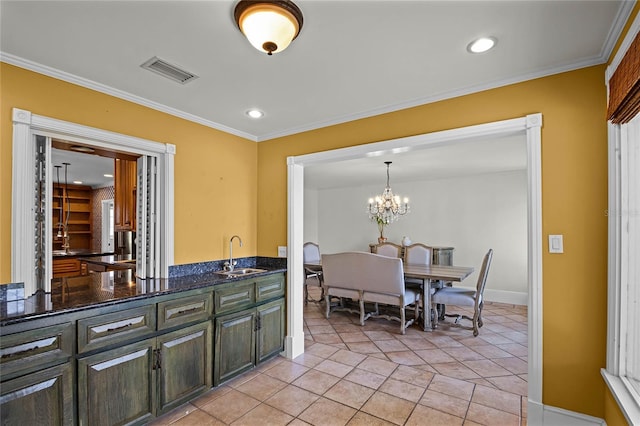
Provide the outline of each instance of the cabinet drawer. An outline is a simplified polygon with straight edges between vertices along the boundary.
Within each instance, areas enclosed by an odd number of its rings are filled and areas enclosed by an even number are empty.
[[[65,258],[61,259],[53,259],[53,277],[60,277],[80,275],[81,269],[81,265],[79,259],[75,258]]]
[[[73,353],[74,339],[74,330],[73,323],[69,322],[61,324],[8,335],[3,335],[0,341],[0,369],[2,373],[2,380],[5,380],[61,363],[66,362]]]
[[[198,295],[186,297],[161,303],[158,304],[158,329],[164,329],[185,324],[191,322],[200,321],[208,319],[212,312],[212,293],[206,293]]]
[[[156,327],[155,310],[155,304],[132,309],[106,314],[84,319],[78,321],[78,352],[80,353],[119,343],[150,334],[154,332]]]
[[[214,291],[215,305],[215,313],[217,314],[229,312],[249,306],[255,303],[254,281],[242,281],[226,284],[224,286],[216,287]]]
[[[284,275],[280,274],[269,276],[259,279],[256,283],[256,302],[260,302],[284,295],[285,290],[284,279]]]

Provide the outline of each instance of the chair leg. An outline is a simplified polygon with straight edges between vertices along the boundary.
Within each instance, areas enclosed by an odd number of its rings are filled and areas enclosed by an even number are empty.
[[[482,301],[479,305],[478,320],[478,326],[481,327],[483,326],[482,315],[483,303]]]
[[[428,314],[432,316],[432,329],[436,329],[438,326],[438,321],[439,317],[438,316],[437,305],[433,302],[432,305],[429,310],[425,310],[425,312],[423,312],[423,315]],[[432,311],[433,311],[433,315],[432,315]]]
[[[400,319],[401,334],[403,335],[405,334],[405,330],[406,316],[405,309],[402,305],[400,308]]]
[[[307,305],[308,303],[308,288],[306,284],[304,284],[304,304]]]
[[[361,296],[359,301],[360,311],[360,322],[361,326],[364,326],[365,316],[365,310],[364,301],[362,297]]]
[[[330,295],[328,294],[325,295],[326,314],[326,319],[329,319],[330,317],[330,308],[331,310]]]

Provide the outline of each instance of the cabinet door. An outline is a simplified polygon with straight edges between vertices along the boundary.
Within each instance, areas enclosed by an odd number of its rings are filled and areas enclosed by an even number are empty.
[[[137,175],[137,165],[135,161],[131,161],[120,159],[115,159],[114,193],[114,231],[136,231],[136,225],[135,220],[136,218],[136,202],[135,191]]]
[[[258,321],[257,342],[257,363],[261,362],[267,358],[282,351],[284,346],[284,326],[285,322],[284,303],[284,298],[273,302],[268,303],[257,308]]]
[[[5,425],[65,425],[74,424],[72,370],[70,362],[11,380],[2,383],[0,400],[2,404],[0,408],[0,424]]]
[[[255,343],[256,309],[251,309],[233,314],[226,315],[216,318],[215,325],[214,376],[214,386],[230,378],[251,368],[255,365]]]
[[[156,391],[155,348],[155,339],[148,339],[143,341],[93,355],[78,360],[78,416],[80,425],[119,425],[147,421],[151,419],[155,410]]]
[[[210,320],[206,322],[172,332],[157,338],[157,346],[160,350],[159,375],[159,413],[164,413],[187,401],[196,395],[209,389],[212,385],[212,324]]]

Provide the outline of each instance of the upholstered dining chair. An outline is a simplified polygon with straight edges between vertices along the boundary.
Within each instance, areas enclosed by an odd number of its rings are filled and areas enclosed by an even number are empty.
[[[486,284],[489,269],[494,251],[490,248],[484,257],[475,290],[458,287],[445,287],[435,292],[431,298],[432,308],[435,308],[437,304],[452,305],[473,306],[474,313],[472,318],[468,316],[460,314],[446,314],[445,317],[455,317],[455,323],[458,324],[462,318],[472,322],[473,336],[479,335],[479,328],[483,326],[482,315],[483,301],[483,295]],[[437,326],[438,317],[437,314],[434,322]]]
[[[411,264],[428,265],[432,263],[433,249],[425,244],[419,243],[416,243],[409,245],[404,248],[404,256],[403,256],[405,264]]]
[[[383,256],[399,258],[402,256],[402,247],[394,243],[385,242],[372,246],[371,252],[375,254],[383,255]]]
[[[320,302],[324,300],[324,296],[323,277],[321,268],[312,268],[305,266],[304,269],[304,300],[307,305],[309,301],[316,302]],[[312,242],[306,242],[303,246],[303,264],[312,263],[320,263],[321,259],[319,245]],[[320,299],[317,300],[309,298],[308,289],[309,285],[317,286],[322,289],[322,293]]]

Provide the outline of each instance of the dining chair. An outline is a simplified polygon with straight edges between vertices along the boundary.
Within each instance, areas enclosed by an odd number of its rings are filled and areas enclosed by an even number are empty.
[[[312,269],[306,266],[304,268],[304,296],[305,306],[309,301],[314,302],[320,302],[324,300],[323,274],[321,269]],[[306,242],[303,246],[303,264],[312,263],[320,263],[321,259],[319,245],[312,242]],[[320,299],[317,300],[309,298],[308,289],[309,285],[317,286],[321,288],[322,292]]]
[[[445,287],[436,291],[431,297],[432,309],[438,304],[468,306],[473,306],[474,310],[473,318],[462,314],[445,314],[446,317],[455,317],[455,324],[459,323],[461,319],[464,319],[472,321],[473,336],[479,335],[479,328],[483,326],[482,315],[483,301],[483,294],[486,284],[489,269],[494,251],[490,248],[484,257],[475,290],[458,287]],[[437,314],[433,326],[437,326],[438,317]]]
[[[421,243],[415,243],[410,245],[409,245],[404,248],[404,263],[409,264],[430,265],[432,262],[433,252],[433,248]]]
[[[402,247],[394,243],[384,242],[371,246],[371,253],[377,254],[389,257],[402,258]]]

